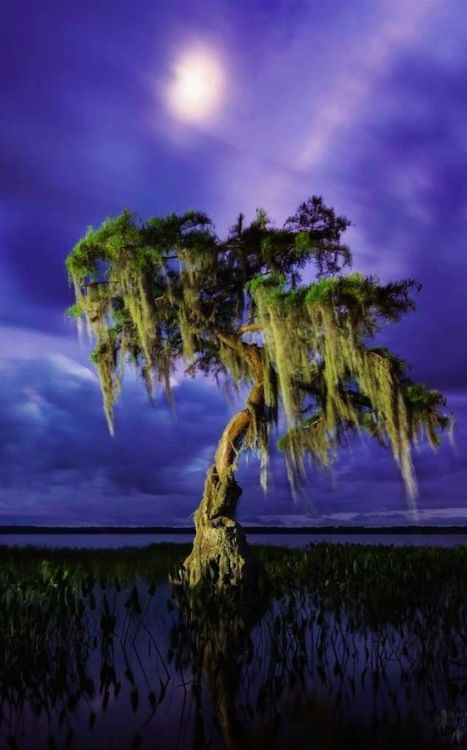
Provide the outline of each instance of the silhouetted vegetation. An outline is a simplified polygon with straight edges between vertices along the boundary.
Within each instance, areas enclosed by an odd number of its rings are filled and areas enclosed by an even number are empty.
[[[258,546],[255,551],[267,571],[272,591],[251,603],[229,597],[205,600],[183,584],[171,592],[166,583],[167,573],[177,571],[187,545],[155,545],[139,550],[49,550],[0,548],[0,735],[12,747],[105,747],[119,718],[118,748],[152,747],[157,738],[160,746],[170,748],[192,747],[194,735],[196,747],[345,748],[352,739],[363,748],[402,746],[439,747],[466,744],[464,726],[467,715],[467,548],[400,548],[319,543],[299,551]]]

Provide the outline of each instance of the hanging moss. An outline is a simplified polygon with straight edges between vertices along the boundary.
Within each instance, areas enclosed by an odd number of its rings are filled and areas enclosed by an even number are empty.
[[[197,350],[197,340],[194,332],[193,327],[190,323],[188,316],[184,308],[181,308],[178,319],[182,344],[183,355],[186,361],[190,362],[193,358]]]
[[[372,350],[365,346],[362,335],[377,326],[376,315],[383,309],[376,281],[354,274],[348,277],[322,280],[298,293],[273,284],[259,284],[256,288],[257,315],[263,327],[268,357],[276,366],[280,394],[290,430],[280,445],[287,455],[290,470],[302,471],[302,456],[306,453],[313,455],[322,465],[329,465],[341,434],[346,429],[364,429],[370,411],[373,417],[371,432],[383,442],[387,439],[400,470],[409,498],[413,499],[417,493],[410,448],[422,428],[433,445],[437,444],[439,429],[446,426],[446,417],[439,412],[443,404],[437,392],[429,392],[415,384],[408,384],[403,363],[385,350]],[[310,421],[303,420],[303,405],[306,394],[311,398],[319,415]],[[353,397],[348,396],[352,386],[356,388]],[[361,311],[356,318],[356,307]]]
[[[114,274],[113,281],[121,290],[123,305],[128,312],[136,333],[138,345],[142,352],[147,366],[153,367],[157,365],[154,355],[155,341],[157,333],[157,321],[149,285],[144,271],[125,268],[118,275]]]
[[[80,318],[84,313],[84,311],[80,303],[75,303],[67,308],[66,311],[66,315],[71,318]]]
[[[232,347],[221,342],[219,348],[219,359],[226,371],[236,384],[246,381],[251,379],[251,371],[248,362],[242,354],[240,349]]]
[[[368,345],[384,321],[395,321],[414,306],[410,293],[418,287],[411,279],[382,286],[376,278],[341,271],[350,263],[350,252],[340,239],[350,222],[327,207],[321,197],[314,197],[300,206],[283,228],[275,228],[262,210],[248,227],[242,219],[235,224],[226,240],[219,240],[207,215],[191,211],[181,216],[154,217],[143,223],[130,210],[106,221],[96,229],[89,229],[66,260],[76,302],[68,311],[78,322],[82,316],[97,344],[93,357],[97,367],[109,429],[113,429],[113,409],[127,362],[138,369],[150,397],[159,383],[171,400],[170,376],[182,360],[192,375],[197,370],[225,375],[235,386],[250,385],[261,389],[261,401],[248,403],[249,425],[241,446],[257,453],[260,459],[262,483],[266,485],[270,430],[282,407],[288,432],[280,444],[286,455],[288,472],[293,482],[302,471],[305,456],[311,455],[323,466],[330,466],[347,431],[365,431],[391,450],[400,469],[409,497],[414,497],[416,489],[411,453],[413,443],[425,436],[434,447],[439,443],[440,431],[451,424],[441,394],[409,381],[404,363],[387,350]],[[300,270],[307,264],[314,264],[317,280],[308,286],[300,284]],[[242,332],[254,330],[257,339],[248,343]]]
[[[103,397],[103,402],[104,410],[110,434],[114,435],[114,405],[119,389],[119,382],[115,375],[118,347],[114,336],[107,333],[102,333],[99,338],[96,347],[91,355],[91,359],[97,366],[99,381]]]

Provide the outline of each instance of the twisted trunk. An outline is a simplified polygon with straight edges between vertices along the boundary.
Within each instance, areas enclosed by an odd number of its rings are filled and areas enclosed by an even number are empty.
[[[220,590],[230,586],[247,586],[254,583],[258,573],[258,564],[253,557],[247,543],[244,531],[235,518],[237,505],[242,491],[235,479],[234,472],[238,456],[242,449],[246,447],[253,438],[258,421],[264,419],[264,389],[262,384],[257,384],[252,387],[247,400],[246,408],[234,415],[225,428],[218,445],[214,463],[208,471],[205,483],[203,497],[195,516],[196,533],[192,552],[184,563],[185,574],[190,588],[197,588],[206,584]]]

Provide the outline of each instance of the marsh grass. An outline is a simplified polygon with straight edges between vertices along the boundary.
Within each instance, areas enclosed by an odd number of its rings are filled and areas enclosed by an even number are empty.
[[[0,738],[13,748],[42,747],[103,747],[108,738],[109,724],[119,716],[123,722],[119,747],[145,747],[168,726],[165,747],[191,747],[181,728],[192,721],[198,747],[343,747],[352,736],[361,747],[466,746],[467,710],[467,548],[395,547],[318,543],[304,549],[254,548],[269,575],[270,589],[264,603],[227,602],[216,608],[200,599],[195,607],[170,591],[166,580],[186,556],[190,545],[164,544],[114,550],[48,549],[0,547]],[[171,706],[178,719],[171,719],[164,706]],[[170,739],[177,725],[178,740]]]
[[[126,547],[115,549],[45,548],[29,545],[22,547],[0,546],[0,576],[4,575],[5,571],[9,569],[19,578],[38,575],[42,562],[47,561],[51,571],[66,569],[78,576],[92,575],[107,581],[116,576],[125,580],[150,577],[155,578],[165,577],[179,564],[189,552],[191,545],[187,544],[160,543],[144,547]]]

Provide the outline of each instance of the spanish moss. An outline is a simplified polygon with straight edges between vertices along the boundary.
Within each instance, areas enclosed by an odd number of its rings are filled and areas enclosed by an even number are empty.
[[[198,212],[151,218],[144,222],[128,211],[87,232],[68,257],[67,266],[76,301],[69,312],[76,319],[83,318],[96,343],[92,357],[97,367],[108,426],[113,433],[114,409],[125,367],[138,369],[150,397],[159,385],[171,400],[170,380],[174,369],[184,364],[188,375],[209,374],[235,387],[239,395],[249,389],[245,406],[232,418],[224,430],[206,482],[204,495],[197,515],[197,536],[194,551],[186,563],[190,583],[198,585],[211,562],[234,580],[240,570],[243,583],[255,568],[246,562],[243,537],[234,515],[241,491],[233,478],[240,455],[247,450],[259,456],[261,484],[266,491],[271,430],[284,423],[287,429],[278,444],[285,454],[288,476],[294,488],[302,478],[307,457],[328,468],[352,433],[365,433],[391,450],[410,502],[416,498],[416,482],[411,447],[424,437],[436,448],[442,431],[452,423],[441,394],[409,379],[405,362],[376,343],[381,325],[396,322],[414,307],[413,294],[419,287],[410,279],[382,285],[377,278],[346,272],[352,257],[341,237],[351,222],[325,205],[321,197],[313,197],[299,206],[282,228],[276,228],[262,209],[248,226],[240,215],[226,239],[219,239],[208,216]],[[301,269],[316,270],[313,284],[301,284]],[[240,561],[233,570],[228,558]]]

